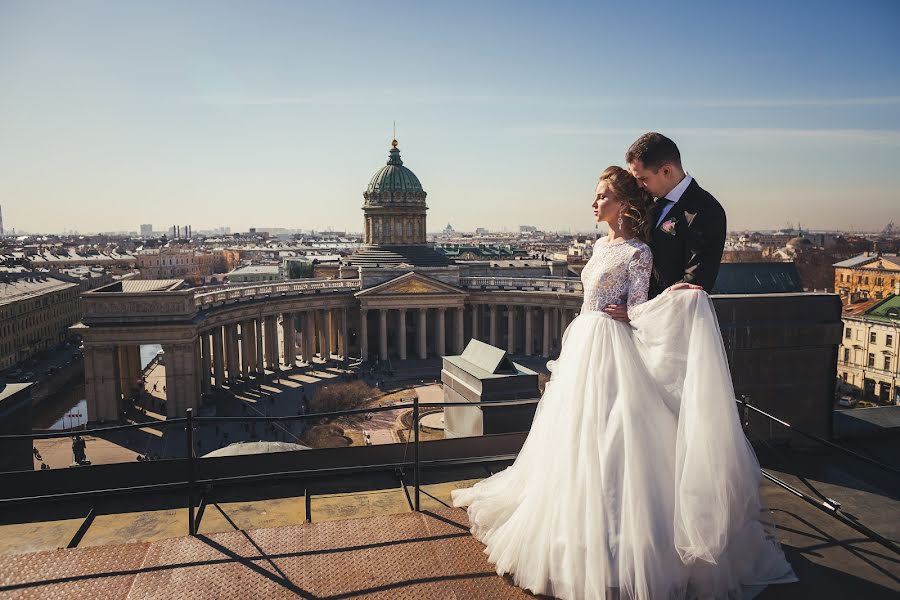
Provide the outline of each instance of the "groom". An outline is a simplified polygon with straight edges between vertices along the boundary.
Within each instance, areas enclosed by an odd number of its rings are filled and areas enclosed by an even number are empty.
[[[675,289],[703,289],[710,294],[714,285],[721,261],[726,235],[726,215],[718,201],[698,185],[691,175],[683,170],[679,149],[672,140],[658,133],[652,132],[643,135],[630,146],[625,156],[629,169],[643,188],[657,199],[649,214],[651,229],[649,245],[653,254],[653,274],[650,282],[649,297],[654,298],[668,288]],[[604,311],[620,320],[628,320],[624,305],[608,305]]]

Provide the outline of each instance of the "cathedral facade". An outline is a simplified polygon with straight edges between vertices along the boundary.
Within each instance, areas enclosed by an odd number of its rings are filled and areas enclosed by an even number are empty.
[[[405,361],[460,353],[470,339],[479,339],[513,354],[550,356],[559,348],[565,327],[577,314],[583,301],[580,280],[552,276],[549,266],[544,277],[503,277],[503,270],[454,263],[428,243],[426,236],[426,193],[417,176],[403,164],[396,139],[391,145],[388,162],[375,173],[363,194],[364,246],[341,262],[337,278],[283,281],[208,289],[154,289],[149,280],[137,289],[120,282],[83,294],[84,319],[72,328],[84,341],[85,383],[89,421],[118,420],[128,399],[137,394],[139,345],[161,343],[166,359],[167,416],[183,416],[187,408],[198,408],[204,395],[216,388],[228,389],[237,382],[268,377],[277,372],[337,361]]]

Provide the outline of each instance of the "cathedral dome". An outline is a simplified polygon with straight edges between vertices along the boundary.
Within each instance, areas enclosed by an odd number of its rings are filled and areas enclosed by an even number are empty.
[[[393,140],[388,161],[371,179],[363,196],[368,204],[379,204],[397,202],[424,202],[426,195],[419,180],[413,172],[403,165],[396,140]]]

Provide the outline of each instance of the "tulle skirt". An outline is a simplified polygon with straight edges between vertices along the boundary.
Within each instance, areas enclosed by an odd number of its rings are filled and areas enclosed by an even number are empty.
[[[467,506],[473,535],[486,545],[485,551],[499,574],[510,573],[516,584],[531,591],[568,600],[595,599],[744,598],[764,584],[796,580],[780,548],[761,522],[770,518],[759,499],[760,466],[739,424],[728,367],[712,303],[704,292],[682,291],[665,294],[643,305],[630,324],[618,322],[597,311],[580,314],[566,329],[559,359],[551,365],[552,375],[538,406],[529,435],[513,465],[469,488],[452,492],[455,506]]]

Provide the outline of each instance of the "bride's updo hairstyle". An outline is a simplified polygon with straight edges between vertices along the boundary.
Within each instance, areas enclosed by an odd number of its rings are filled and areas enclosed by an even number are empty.
[[[653,204],[653,199],[651,195],[640,187],[636,178],[628,171],[618,166],[608,166],[600,176],[600,181],[605,181],[609,190],[611,190],[616,199],[625,204],[625,208],[622,214],[623,218],[623,224],[630,234],[643,242],[648,243],[650,235],[650,210]]]

